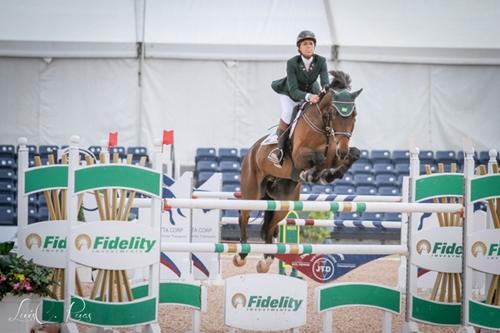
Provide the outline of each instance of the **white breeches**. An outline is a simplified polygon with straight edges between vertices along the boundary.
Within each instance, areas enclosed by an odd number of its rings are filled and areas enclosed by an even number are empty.
[[[280,119],[286,123],[286,124],[290,124],[293,110],[293,108],[298,104],[289,97],[285,95],[279,94],[281,109],[281,114]]]

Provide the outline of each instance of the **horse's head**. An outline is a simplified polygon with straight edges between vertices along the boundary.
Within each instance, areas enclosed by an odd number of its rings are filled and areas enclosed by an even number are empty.
[[[336,154],[339,159],[344,159],[348,156],[349,150],[349,143],[354,127],[357,113],[356,110],[355,100],[363,90],[361,89],[354,92],[350,92],[350,86],[351,80],[348,74],[340,71],[331,71],[330,73],[334,78],[330,85],[330,91],[321,102],[322,106],[321,109],[329,111],[323,113],[324,123],[329,123],[334,133],[336,146]]]

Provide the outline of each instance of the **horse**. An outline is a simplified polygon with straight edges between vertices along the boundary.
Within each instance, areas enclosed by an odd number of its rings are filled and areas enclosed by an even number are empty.
[[[253,144],[242,161],[240,183],[241,199],[248,200],[299,200],[301,183],[305,182],[327,184],[341,178],[350,167],[360,157],[360,151],[354,147],[349,147],[349,142],[354,128],[356,116],[355,100],[363,89],[350,93],[350,86],[351,80],[349,75],[340,71],[329,71],[333,79],[320,95],[320,101],[316,104],[309,104],[305,106],[295,121],[295,128],[286,148],[281,167],[274,164],[267,158],[270,152],[277,145],[261,145],[267,136],[261,138]],[[285,218],[288,212],[282,211],[266,211],[260,234],[265,243],[271,244],[278,233],[278,223]],[[250,215],[250,210],[239,210],[240,243],[247,243],[247,226]],[[274,258],[272,254],[264,254],[264,260],[259,261],[257,265],[257,272],[267,272]],[[244,266],[247,254],[239,253],[234,256],[233,261],[234,266]]]

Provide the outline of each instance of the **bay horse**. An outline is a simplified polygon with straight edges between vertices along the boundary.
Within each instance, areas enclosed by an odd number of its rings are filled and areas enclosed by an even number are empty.
[[[350,93],[351,80],[348,74],[340,71],[329,71],[333,79],[320,95],[320,101],[316,104],[308,104],[297,118],[294,131],[285,150],[285,154],[281,168],[267,159],[270,152],[276,145],[261,145],[267,136],[261,138],[252,145],[242,162],[240,182],[242,200],[299,200],[301,182],[328,184],[342,177],[354,162],[359,158],[360,152],[356,147],[349,147],[349,141],[355,125],[356,113],[354,101],[363,89]],[[289,213],[285,211],[265,211],[261,232],[261,238],[270,245],[278,232],[277,224]],[[240,243],[247,243],[247,226],[250,214],[249,210],[239,210]],[[257,272],[267,272],[275,256],[265,253],[264,260],[260,260],[257,266]],[[234,266],[241,266],[245,264],[247,254],[239,253],[234,256],[233,261]],[[284,135],[289,135],[287,130]]]

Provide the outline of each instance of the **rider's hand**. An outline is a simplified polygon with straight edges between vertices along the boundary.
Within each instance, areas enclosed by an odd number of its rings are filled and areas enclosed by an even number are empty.
[[[315,104],[319,102],[319,96],[314,94],[315,95],[311,95],[310,98],[310,102],[311,104]]]

